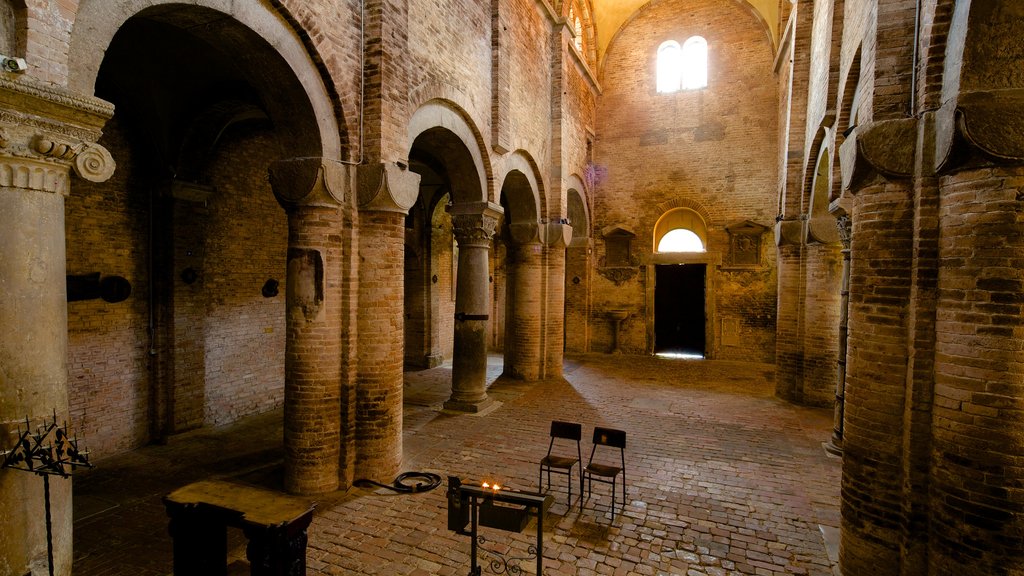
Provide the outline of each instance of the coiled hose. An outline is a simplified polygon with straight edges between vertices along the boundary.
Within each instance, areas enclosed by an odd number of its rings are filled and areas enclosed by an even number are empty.
[[[364,479],[356,480],[353,484],[360,487],[372,485],[402,493],[413,493],[424,492],[432,490],[440,485],[442,481],[441,476],[435,473],[415,471],[400,473],[395,479],[391,485],[379,483],[368,479]],[[418,480],[410,484],[409,480]]]

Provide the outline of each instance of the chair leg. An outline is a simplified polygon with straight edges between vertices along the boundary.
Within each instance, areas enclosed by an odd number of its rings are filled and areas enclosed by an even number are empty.
[[[615,477],[611,477],[611,520],[615,520]]]
[[[568,495],[567,506],[572,506],[572,467],[570,467],[567,474],[567,489]]]

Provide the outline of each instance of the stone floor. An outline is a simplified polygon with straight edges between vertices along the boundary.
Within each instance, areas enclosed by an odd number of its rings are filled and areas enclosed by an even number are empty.
[[[589,452],[591,428],[597,424],[626,430],[627,505],[612,519],[609,486],[596,484],[590,497],[567,508],[564,477],[555,477],[556,500],[544,522],[544,573],[548,575],[834,575],[835,535],[839,520],[839,462],[821,449],[831,430],[831,411],[794,406],[773,398],[773,366],[733,362],[599,355],[566,359],[565,380],[524,383],[500,379],[500,357],[489,364],[489,394],[501,402],[481,415],[449,414],[440,408],[447,395],[450,366],[407,375],[405,401],[404,470],[428,471],[469,481],[491,478],[523,491],[537,489],[537,460],[546,452],[551,419],[577,421],[584,425],[584,459]],[[226,478],[272,488],[281,485],[281,412],[251,418],[227,428],[192,432],[171,438],[170,443],[103,460],[74,479],[74,572],[75,576],[168,575],[172,572],[171,545],[161,496],[180,486],[203,478]],[[470,571],[470,539],[448,531],[445,485],[426,493],[400,494],[381,489],[358,488],[317,498],[317,511],[309,533],[307,574],[352,575],[465,575]],[[533,524],[521,534],[482,529],[490,547],[510,556],[524,556],[537,535]],[[232,574],[245,574],[243,535],[230,531]],[[524,573],[535,574],[535,562],[521,564]]]

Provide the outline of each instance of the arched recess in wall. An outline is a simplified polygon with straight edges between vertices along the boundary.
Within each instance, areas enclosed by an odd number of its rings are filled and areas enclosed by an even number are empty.
[[[414,156],[429,157],[441,162],[451,185],[452,203],[488,201],[491,196],[487,185],[492,179],[492,169],[481,145],[483,141],[478,130],[470,122],[465,112],[452,102],[436,99],[425,103],[414,113],[409,122],[408,137],[411,163]]]
[[[589,205],[587,201],[586,189],[581,178],[574,175],[569,178],[567,194],[567,210],[566,215],[572,230],[572,238],[570,242],[570,247],[585,247],[591,237],[591,221]]]
[[[25,53],[27,32],[26,7],[24,0],[0,0],[0,54],[13,57],[23,57]]]
[[[689,208],[674,208],[664,213],[659,219],[654,227],[652,251],[656,253],[665,252],[706,252],[708,247],[708,234],[707,225],[703,217],[695,211]]]
[[[531,156],[523,150],[517,150],[506,159],[506,174],[502,180],[501,195],[501,203],[506,210],[504,218],[508,224],[537,223],[541,212],[541,207],[545,205],[544,193],[542,180],[539,176],[539,169]]]
[[[261,109],[267,114],[286,143],[287,157],[319,157],[340,160],[347,147],[347,133],[340,128],[341,107],[331,81],[326,81],[314,48],[303,43],[299,36],[277,12],[259,6],[251,7],[227,0],[200,0],[187,7],[170,2],[156,4],[147,0],[129,0],[119,4],[117,13],[104,0],[83,0],[79,7],[71,37],[69,63],[69,89],[89,94],[93,93],[105,52],[95,46],[107,46],[130,18],[142,18],[157,25],[179,29],[216,50],[194,54],[189,59],[171,49],[139,59],[136,66],[156,68],[152,72],[169,84],[181,77],[201,74],[210,68],[210,63],[221,59],[237,71],[259,96]]]
[[[835,217],[829,211],[830,196],[832,189],[832,160],[830,148],[824,143],[820,148],[813,175],[809,188],[810,192],[809,215],[807,230],[807,241],[825,244],[837,243],[840,239]]]
[[[858,108],[860,104],[860,90],[862,46],[858,46],[844,79],[840,82],[841,92],[836,108],[839,112],[834,140],[834,150],[840,151],[847,135],[856,127]],[[843,191],[842,178],[834,178],[832,184],[829,200],[834,201],[842,197]],[[840,155],[840,166],[843,159]]]

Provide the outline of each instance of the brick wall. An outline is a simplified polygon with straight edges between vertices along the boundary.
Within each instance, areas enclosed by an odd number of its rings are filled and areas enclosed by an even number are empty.
[[[601,230],[611,225],[623,225],[636,233],[632,248],[639,264],[651,260],[654,225],[667,208],[685,200],[708,214],[709,252],[726,256],[729,242],[725,227],[746,219],[768,226],[775,217],[777,183],[775,170],[765,168],[776,156],[776,80],[772,72],[773,50],[757,22],[745,10],[715,2],[688,2],[670,1],[650,5],[640,10],[610,46],[601,79],[604,91],[599,102],[595,161],[605,174],[595,193],[593,230]],[[713,294],[717,309],[725,304],[727,286],[743,286],[743,294],[756,294],[748,308],[735,311],[746,328],[742,347],[722,351],[723,356],[774,358],[774,317],[765,318],[764,302],[774,303],[776,287],[774,281],[774,251],[766,249],[761,269],[736,273],[732,282],[710,281],[720,291]],[[681,42],[698,33],[709,43],[709,87],[666,95],[655,93],[655,53],[663,41],[671,39]],[[595,247],[594,310],[616,305],[640,312],[645,311],[644,273],[617,285],[599,273],[605,245],[599,237]],[[621,348],[634,353],[649,350],[648,329],[644,312],[623,322]],[[592,350],[609,349],[610,330],[600,329],[608,321],[595,315]],[[709,275],[719,274],[714,266],[709,266]],[[717,319],[708,317],[714,327]]]
[[[137,447],[149,440],[150,381],[148,313],[150,279],[148,272],[148,205],[144,195],[130,192],[128,188],[135,158],[117,121],[108,124],[101,142],[117,159],[119,168],[109,182],[102,186],[79,180],[75,181],[72,192],[65,202],[66,225],[67,273],[73,275],[95,273],[123,276],[133,285],[131,298],[113,305],[97,299],[68,303],[68,362],[71,423],[97,457]]]

